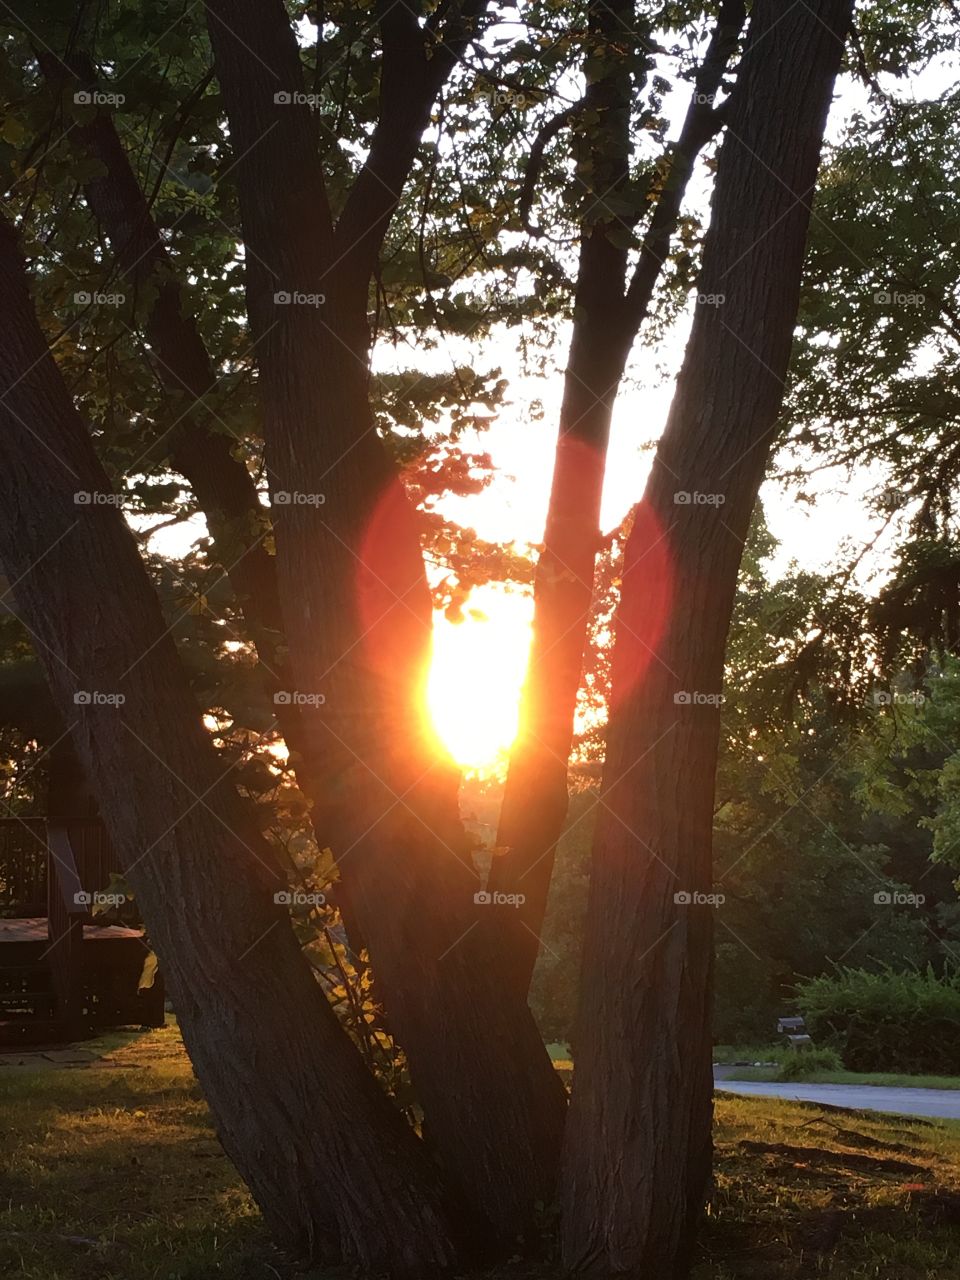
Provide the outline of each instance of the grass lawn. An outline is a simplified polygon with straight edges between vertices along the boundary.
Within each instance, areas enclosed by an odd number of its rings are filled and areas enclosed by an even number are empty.
[[[220,1150],[175,1028],[140,1035],[114,1036],[100,1043],[105,1056],[91,1068],[0,1068],[0,1121],[5,1147],[0,1183],[0,1276],[28,1280],[282,1280],[298,1276],[318,1280],[332,1272],[298,1270],[266,1240],[255,1208]],[[717,1176],[700,1246],[696,1280],[869,1280],[956,1280],[960,1273],[960,1125],[721,1095],[717,1102]],[[555,1279],[558,1268],[534,1271],[519,1264],[502,1277]]]
[[[948,1076],[909,1075],[893,1073],[863,1073],[842,1070],[838,1071],[817,1071],[806,1074],[800,1079],[792,1079],[793,1083],[863,1085],[904,1088],[922,1088],[952,1090],[960,1089],[960,1077]],[[746,1066],[737,1068],[726,1077],[733,1080],[748,1081],[776,1082],[781,1079],[779,1067],[759,1067]]]
[[[723,1046],[715,1047],[714,1058],[716,1063],[739,1064],[727,1072],[726,1078],[740,1081],[779,1082],[786,1079],[793,1083],[864,1085],[889,1087],[945,1089],[952,1090],[960,1089],[960,1076],[913,1075],[898,1073],[863,1073],[831,1068],[806,1072],[801,1075],[781,1076],[781,1067],[787,1061],[803,1060],[803,1050],[798,1052],[781,1046]],[[752,1063],[764,1063],[758,1067]]]

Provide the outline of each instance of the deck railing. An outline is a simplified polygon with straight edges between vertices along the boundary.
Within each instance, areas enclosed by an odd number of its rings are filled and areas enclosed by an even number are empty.
[[[41,917],[47,913],[48,869],[46,821],[42,818],[30,817],[8,817],[0,819],[0,917]]]
[[[0,917],[41,917],[47,914],[50,895],[47,834],[48,820],[40,817],[0,817]],[[112,872],[118,868],[102,824],[94,820],[81,820],[59,825],[66,828],[82,890],[92,893],[106,889]]]
[[[46,917],[48,941],[40,959],[48,967],[54,990],[56,1034],[73,1038],[88,1034],[92,1027],[131,1024],[164,1025],[164,988],[160,976],[141,993],[138,984],[146,953],[142,939],[134,930],[89,928],[85,938],[85,925],[104,922],[91,914],[92,896],[109,888],[111,874],[118,866],[102,824],[94,820],[62,821],[52,818],[0,818],[0,915],[7,917]]]

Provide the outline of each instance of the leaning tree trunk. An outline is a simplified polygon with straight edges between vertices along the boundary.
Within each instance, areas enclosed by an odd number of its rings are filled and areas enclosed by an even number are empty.
[[[671,1277],[684,1275],[710,1170],[711,1078],[710,1000],[712,959],[711,830],[724,650],[742,547],[779,413],[797,305],[809,212],[825,123],[850,17],[850,0],[816,0],[784,10],[775,0],[757,0],[721,154],[699,288],[701,298],[663,439],[626,553],[615,645],[611,713],[601,810],[594,846],[573,1099],[565,1150],[563,1205],[564,1258],[570,1269],[596,1276]]]
[[[126,275],[137,295],[148,298],[142,325],[161,384],[174,402],[186,399],[172,429],[155,444],[166,455],[172,468],[186,477],[212,537],[214,552],[232,588],[256,652],[262,683],[273,700],[274,712],[297,784],[310,804],[313,829],[319,848],[328,847],[332,838],[320,825],[324,779],[303,730],[299,704],[291,697],[293,685],[282,621],[274,556],[268,548],[273,524],[245,462],[233,455],[230,436],[210,422],[215,414],[208,402],[216,398],[218,379],[213,361],[186,299],[152,212],[109,113],[100,110],[89,124],[76,125],[68,137],[99,165],[99,171],[84,183],[85,200],[109,239],[119,269]],[[94,90],[98,84],[89,57],[74,53],[62,59],[48,49],[39,50],[38,62],[51,84],[61,90],[73,83]],[[343,884],[333,892],[353,948],[358,954],[365,945]]]
[[[566,1096],[525,1003],[507,991],[498,956],[488,956],[474,895],[479,886],[457,810],[457,777],[437,760],[425,720],[424,692],[430,651],[432,613],[416,517],[376,428],[369,401],[367,295],[375,252],[429,118],[437,72],[459,37],[430,38],[405,4],[383,11],[380,120],[365,164],[333,228],[309,114],[296,100],[303,87],[299,50],[280,0],[208,0],[209,30],[231,126],[247,262],[247,306],[257,353],[271,484],[275,495],[277,563],[285,630],[304,708],[304,730],[329,782],[322,818],[367,946],[391,1027],[406,1052],[414,1086],[445,1173],[489,1222],[491,1239],[507,1245],[535,1224],[536,1205],[555,1198]],[[440,6],[452,23],[458,10]]]
[[[269,850],[244,811],[210,743],[131,533],[115,504],[75,502],[76,491],[109,493],[109,484],[39,330],[12,230],[3,222],[0,235],[0,555],[60,713],[69,724],[106,825],[156,946],[189,1051],[224,1144],[282,1244],[329,1261],[340,1257],[371,1272],[410,1276],[433,1274],[453,1258],[450,1229],[435,1170],[400,1116],[367,1071],[304,960],[286,912],[273,896],[286,887]]]
[[[725,0],[695,83],[681,132],[669,155],[667,174],[644,237],[638,263],[626,292],[627,255],[615,242],[630,225],[614,219],[583,229],[572,336],[566,372],[553,477],[543,545],[536,572],[532,642],[521,707],[519,736],[512,752],[496,842],[506,852],[493,862],[490,888],[522,897],[521,907],[500,912],[501,944],[508,952],[510,980],[527,993],[538,953],[556,849],[568,808],[567,773],[592,598],[596,556],[600,541],[600,510],[613,406],[631,346],[647,313],[679,219],[682,201],[699,152],[720,127],[721,116],[713,104],[744,21],[743,0]],[[603,192],[618,190],[605,170],[604,157],[619,130],[629,128],[629,104],[634,92],[630,75],[594,82],[589,90],[608,99],[594,126],[594,172]],[[599,3],[599,20],[616,47],[623,47],[634,5],[626,5],[622,13]]]
[[[118,267],[132,287],[158,379],[177,409],[173,426],[154,446],[187,479],[210,533],[216,556],[233,590],[259,657],[262,678],[270,695],[292,688],[283,636],[274,560],[268,548],[272,522],[245,462],[234,456],[231,436],[220,428],[209,402],[216,400],[217,373],[143,191],[109,113],[98,109],[91,122],[74,125],[67,139],[98,166],[84,184],[85,201],[108,238]],[[319,794],[319,777],[306,756],[298,705],[281,700],[273,705],[301,789],[311,799]],[[60,56],[41,46],[37,61],[52,87],[63,95],[76,85],[96,90],[97,78],[89,57],[78,53]]]

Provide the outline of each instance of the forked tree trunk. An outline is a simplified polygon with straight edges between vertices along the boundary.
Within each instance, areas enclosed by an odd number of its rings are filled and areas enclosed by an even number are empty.
[[[568,809],[567,775],[600,539],[600,510],[612,411],[631,346],[645,318],[679,218],[682,201],[699,152],[721,126],[714,101],[744,21],[743,0],[726,0],[695,82],[688,110],[643,242],[638,264],[627,289],[627,255],[609,237],[621,238],[626,227],[615,219],[583,230],[573,325],[544,541],[536,573],[532,643],[522,701],[519,736],[512,752],[496,841],[506,852],[492,863],[491,888],[523,898],[520,906],[499,911],[500,945],[507,950],[510,980],[526,994],[538,953],[557,844]],[[621,130],[629,128],[629,104],[634,91],[631,77],[614,77],[591,86],[611,99],[593,127],[596,177],[603,179],[602,159]],[[620,10],[597,4],[605,35],[629,55],[634,5],[627,4]],[[603,191],[618,189],[608,178],[598,183]]]
[[[329,784],[322,817],[367,945],[390,1024],[407,1054],[414,1086],[446,1175],[486,1218],[493,1238],[507,1244],[534,1224],[536,1202],[550,1203],[555,1195],[566,1098],[525,1002],[506,990],[498,957],[488,958],[474,898],[478,883],[457,811],[457,778],[437,760],[426,726],[424,692],[430,649],[432,613],[415,515],[376,429],[370,405],[366,309],[372,249],[397,198],[430,111],[432,76],[450,41],[432,42],[405,4],[384,9],[380,132],[364,168],[336,226],[332,228],[307,109],[295,101],[303,86],[298,47],[280,0],[208,1],[209,29],[230,122],[245,239],[248,312],[257,351],[275,521],[280,598],[309,741]],[[454,22],[455,6],[439,9]],[[298,495],[280,507],[279,494]]]
[[[273,901],[284,883],[210,743],[132,536],[117,506],[104,503],[75,504],[75,491],[109,494],[109,484],[36,323],[12,229],[3,222],[0,235],[0,555],[60,712],[75,728],[73,736],[107,828],[143,912],[177,1010],[185,1041],[223,1142],[281,1243],[328,1261],[341,1257],[371,1272],[418,1277],[440,1271],[454,1257],[451,1230],[435,1169],[344,1033],[300,951],[285,910]]]
[[[710,1169],[712,906],[697,897],[711,893],[711,830],[724,650],[742,548],[779,413],[797,305],[809,213],[827,112],[850,18],[850,0],[817,0],[790,8],[774,0],[757,0],[721,153],[699,288],[701,297],[667,425],[626,554],[614,653],[612,707],[599,822],[594,845],[573,1099],[565,1149],[563,1204],[564,1260],[570,1269],[591,1275],[670,1278],[685,1274]]]
[[[318,848],[329,846],[332,838],[316,822],[322,815],[323,777],[303,730],[300,706],[291,696],[294,684],[283,629],[274,556],[267,549],[272,519],[244,462],[232,454],[231,437],[219,428],[208,400],[215,400],[218,380],[214,364],[186,299],[169,254],[110,114],[100,109],[89,123],[75,125],[69,140],[99,164],[99,172],[84,183],[85,200],[109,240],[118,267],[136,294],[150,298],[143,315],[143,329],[160,381],[176,409],[174,427],[156,443],[174,468],[186,478],[207,524],[218,561],[233,590],[257,654],[263,686],[273,698],[274,712],[298,786],[311,804]],[[94,66],[86,55],[72,52],[61,57],[42,46],[36,57],[52,88],[63,93],[79,83],[88,91],[98,88]],[[359,953],[364,945],[348,896],[341,884],[335,895],[353,949]]]

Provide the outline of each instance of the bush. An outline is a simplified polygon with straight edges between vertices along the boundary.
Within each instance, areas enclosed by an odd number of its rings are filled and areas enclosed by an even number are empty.
[[[844,1064],[836,1049],[827,1047],[812,1047],[805,1049],[789,1049],[782,1057],[777,1078],[781,1082],[799,1081],[821,1072],[835,1072],[843,1070]]]
[[[960,971],[939,977],[929,968],[905,972],[840,969],[836,974],[809,979],[798,984],[798,1003],[814,1041],[838,1049],[847,1068],[854,1071],[919,1073],[949,1075],[960,1074]]]

